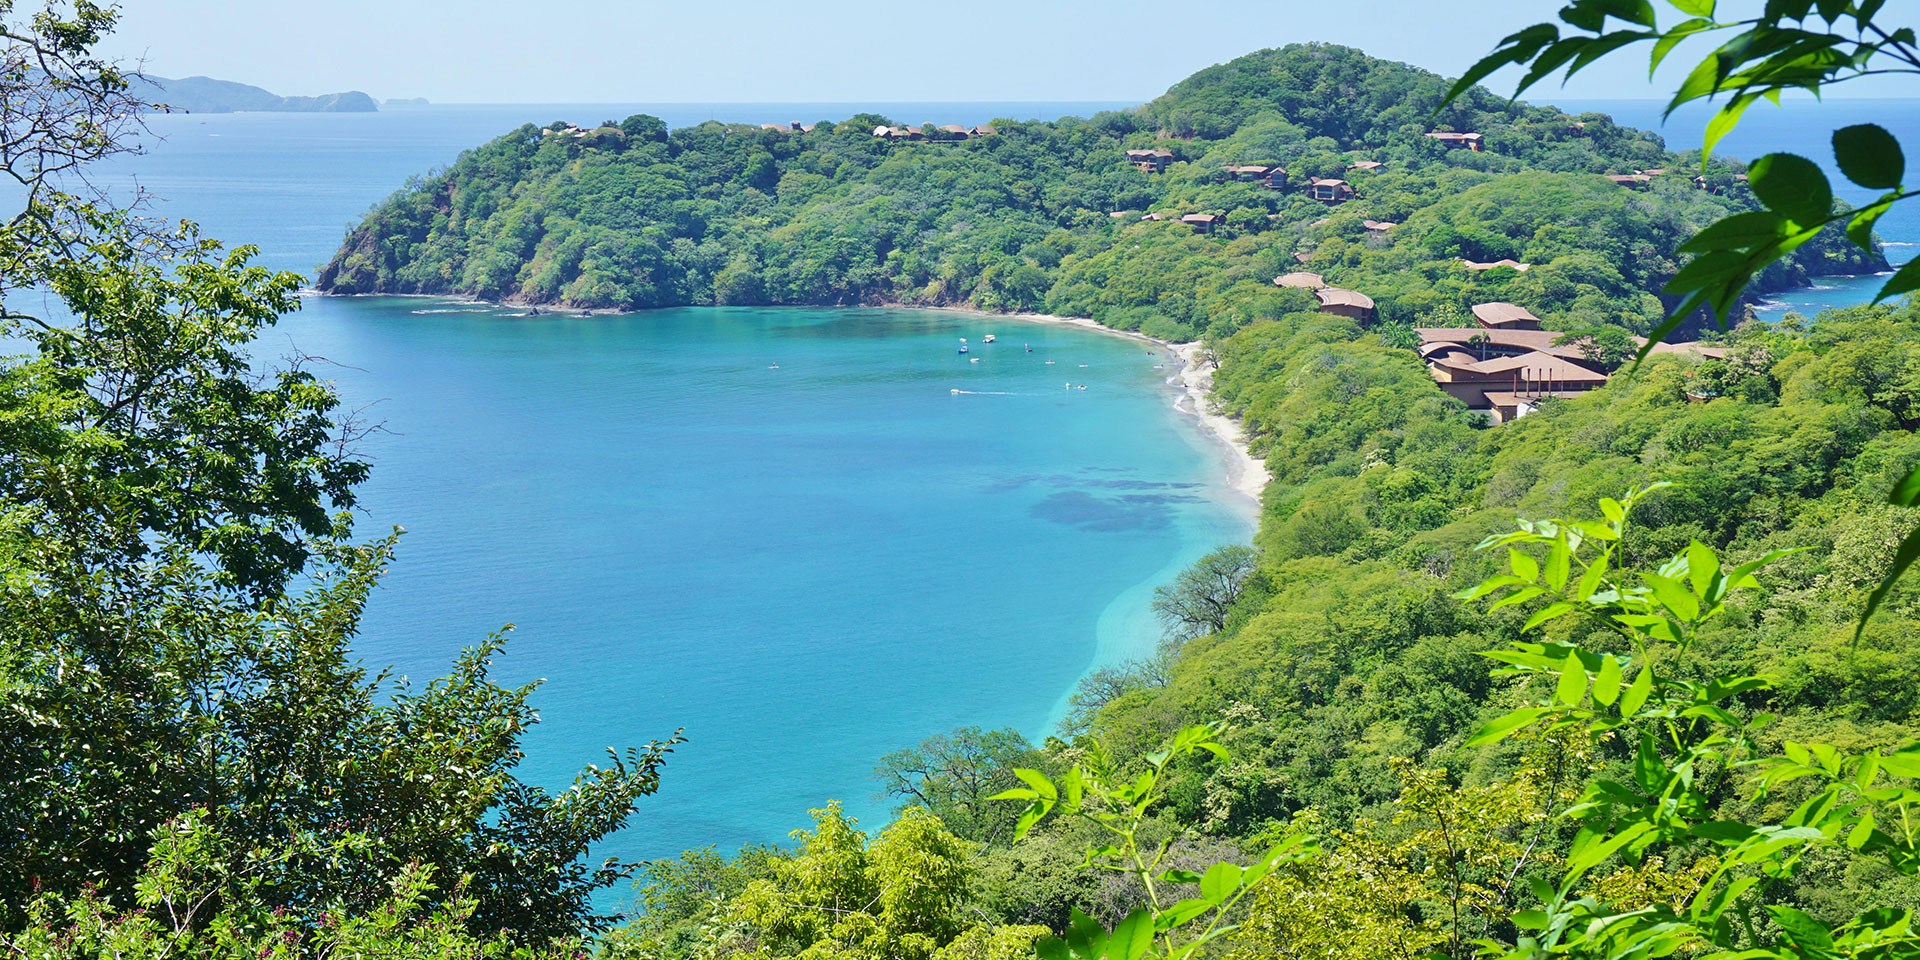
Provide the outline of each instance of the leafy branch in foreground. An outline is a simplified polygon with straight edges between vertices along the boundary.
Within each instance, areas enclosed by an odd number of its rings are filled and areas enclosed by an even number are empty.
[[[1153,849],[1141,835],[1150,810],[1164,798],[1165,781],[1172,761],[1204,752],[1224,761],[1228,753],[1216,740],[1226,729],[1218,723],[1190,726],[1175,734],[1162,749],[1144,757],[1145,769],[1133,776],[1115,766],[1096,743],[1089,748],[1086,761],[1072,768],[1056,782],[1032,769],[1014,771],[1028,786],[1001,792],[992,799],[1027,801],[1016,829],[1016,840],[1054,811],[1089,822],[1111,835],[1111,841],[1088,851],[1086,865],[1133,877],[1145,889],[1148,905],[1135,908],[1110,931],[1075,908],[1066,938],[1041,938],[1034,947],[1041,960],[1139,960],[1144,957],[1183,960],[1236,927],[1227,920],[1255,884],[1279,867],[1317,856],[1318,844],[1311,835],[1296,832],[1285,835],[1251,865],[1216,862],[1202,874],[1163,866],[1175,838],[1170,836]],[[1197,884],[1198,896],[1170,902],[1172,889]]]
[[[1493,607],[1546,601],[1525,623],[1529,632],[1566,617],[1580,617],[1627,641],[1633,652],[1623,656],[1565,642],[1518,642],[1487,655],[1509,665],[1502,673],[1538,683],[1541,701],[1488,723],[1471,744],[1491,744],[1533,727],[1634,744],[1631,780],[1596,779],[1567,814],[1580,823],[1559,885],[1535,884],[1539,904],[1512,917],[1525,932],[1513,946],[1483,940],[1481,955],[1507,958],[1692,956],[1696,957],[1920,957],[1920,941],[1909,909],[1880,906],[1829,926],[1783,900],[1782,889],[1812,852],[1825,847],[1909,875],[1920,869],[1920,794],[1909,782],[1920,775],[1920,742],[1850,754],[1827,744],[1785,742],[1780,755],[1761,755],[1754,738],[1770,718],[1742,706],[1741,698],[1773,686],[1766,676],[1724,676],[1705,683],[1686,678],[1672,665],[1738,592],[1759,587],[1753,574],[1791,551],[1776,551],[1728,570],[1714,551],[1696,541],[1650,573],[1619,569],[1617,551],[1631,509],[1659,484],[1601,504],[1607,522],[1533,521],[1482,542],[1481,550],[1507,549],[1509,571],[1460,594],[1464,600],[1500,595]],[[1668,863],[1692,862],[1687,896],[1635,905],[1605,893],[1654,853]],[[1799,805],[1777,823],[1718,819],[1712,797],[1739,771],[1751,772],[1747,785],[1757,801],[1794,783]],[[1608,862],[1625,865],[1609,877],[1593,873]]]
[[[1912,29],[1887,30],[1873,21],[1883,4],[1877,0],[1853,3],[1825,0],[1772,0],[1758,17],[1719,20],[1716,0],[1668,0],[1686,19],[1662,29],[1650,1],[1575,0],[1559,13],[1570,33],[1551,23],[1537,24],[1506,37],[1493,52],[1470,68],[1448,92],[1449,103],[1503,66],[1527,66],[1514,97],[1561,69],[1569,77],[1602,58],[1635,44],[1651,43],[1650,69],[1657,69],[1685,40],[1717,33],[1733,34],[1698,62],[1667,104],[1667,115],[1686,103],[1723,96],[1727,99],[1706,126],[1701,164],[1759,98],[1778,104],[1783,91],[1802,89],[1818,93],[1826,86],[1875,74],[1920,72]],[[1751,187],[1765,209],[1729,216],[1703,230],[1676,251],[1695,255],[1666,285],[1665,292],[1681,297],[1651,338],[1647,349],[1704,306],[1722,323],[1756,273],[1814,237],[1826,224],[1845,221],[1848,239],[1871,251],[1873,226],[1893,205],[1915,195],[1903,188],[1905,160],[1897,139],[1877,124],[1859,124],[1836,131],[1831,139],[1835,160],[1849,181],[1884,194],[1860,210],[1834,211],[1832,187],[1816,163],[1790,153],[1768,154],[1751,164]],[[1919,261],[1899,270],[1883,287],[1875,301],[1920,288]]]
[[[1688,102],[1726,98],[1704,129],[1702,169],[1716,144],[1735,129],[1750,106],[1762,98],[1779,105],[1782,92],[1804,89],[1817,95],[1832,85],[1873,75],[1920,75],[1920,42],[1911,26],[1889,28],[1874,21],[1885,0],[1769,0],[1758,17],[1721,20],[1717,0],[1666,0],[1687,18],[1662,30],[1650,0],[1574,0],[1560,12],[1560,20],[1575,30],[1565,35],[1555,23],[1536,24],[1509,36],[1465,73],[1448,92],[1447,103],[1464,95],[1479,81],[1508,65],[1527,66],[1513,97],[1563,68],[1567,78],[1607,55],[1639,43],[1651,43],[1650,73],[1689,38],[1717,33],[1733,34],[1696,64],[1667,104],[1666,115]],[[1863,208],[1836,210],[1832,186],[1817,164],[1796,154],[1774,153],[1757,158],[1750,167],[1750,186],[1764,209],[1734,214],[1706,227],[1676,250],[1694,257],[1667,283],[1664,291],[1680,298],[1640,351],[1639,360],[1698,309],[1707,308],[1724,328],[1729,311],[1760,270],[1795,250],[1831,223],[1845,222],[1848,240],[1871,252],[1875,225],[1892,207],[1920,193],[1904,188],[1905,158],[1899,140],[1881,126],[1868,123],[1839,128],[1830,138],[1835,162],[1848,181],[1882,194]],[[1856,640],[1897,579],[1920,557],[1920,528],[1902,542],[1889,571],[1866,602],[1856,628]],[[1920,257],[1897,269],[1874,297],[1875,303],[1920,289]],[[1900,506],[1920,505],[1920,468],[1896,484],[1889,501]],[[1609,20],[1626,26],[1609,30]]]

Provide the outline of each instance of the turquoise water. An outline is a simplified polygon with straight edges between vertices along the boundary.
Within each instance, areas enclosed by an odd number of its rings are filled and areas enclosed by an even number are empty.
[[[1226,489],[1220,450],[1172,405],[1169,359],[1148,344],[1081,329],[946,312],[895,310],[681,309],[618,317],[518,316],[519,311],[428,298],[313,298],[262,339],[264,353],[324,357],[348,404],[384,427],[362,444],[376,468],[364,491],[363,537],[404,525],[398,562],[369,607],[356,653],[421,681],[441,673],[458,650],[510,622],[518,626],[498,673],[510,684],[544,677],[523,775],[555,789],[606,750],[686,731],[689,741],[669,761],[662,790],[601,853],[637,858],[771,841],[808,824],[806,811],[836,798],[875,826],[887,812],[869,776],[880,755],[957,725],[1013,726],[1034,737],[1049,732],[1075,680],[1090,668],[1152,650],[1150,591],[1206,550],[1251,536],[1252,504]],[[265,265],[306,272],[330,254],[347,222],[402,181],[523,120],[596,120],[649,108],[460,107],[360,115],[241,115],[155,118],[164,142],[112,171],[116,186],[138,182],[166,201],[156,211],[201,222],[209,235],[260,244]],[[1089,108],[946,104],[927,116],[964,122]],[[754,108],[745,119],[816,115]],[[653,107],[675,124],[702,120]]]

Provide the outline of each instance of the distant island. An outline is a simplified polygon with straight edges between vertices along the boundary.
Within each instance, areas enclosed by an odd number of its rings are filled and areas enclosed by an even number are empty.
[[[369,95],[356,90],[315,96],[280,96],[257,86],[199,76],[176,79],[147,76],[143,85],[137,85],[133,92],[142,99],[170,110],[194,113],[269,112],[376,112],[378,103]]]

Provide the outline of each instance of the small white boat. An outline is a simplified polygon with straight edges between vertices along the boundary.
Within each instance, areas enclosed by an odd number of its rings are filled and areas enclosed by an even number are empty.
[[[969,353],[969,347],[963,343],[958,348],[958,354],[965,354]]]
[[[994,343],[996,339],[996,334],[989,333],[984,336],[982,340],[983,343]]]

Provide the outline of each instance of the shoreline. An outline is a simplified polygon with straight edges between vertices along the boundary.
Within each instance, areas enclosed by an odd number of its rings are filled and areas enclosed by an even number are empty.
[[[1176,343],[1137,332],[1111,328],[1091,319],[1032,313],[996,313],[964,307],[904,304],[876,304],[851,307],[855,309],[905,309],[964,314],[976,317],[1075,327],[1158,346],[1181,360],[1180,372],[1166,379],[1169,386],[1176,386],[1175,409],[1194,418],[1203,434],[1223,450],[1227,489],[1246,500],[1256,526],[1262,507],[1262,495],[1271,478],[1264,462],[1251,454],[1243,427],[1236,418],[1209,409],[1214,365],[1204,356],[1201,342]],[[404,294],[388,293],[338,294],[307,287],[298,291],[298,296],[333,297],[411,297],[467,305],[511,309],[527,305],[422,293]],[[551,306],[543,316],[575,318],[623,315],[619,312]]]
[[[1179,391],[1173,404],[1175,409],[1194,418],[1202,433],[1222,449],[1227,470],[1226,488],[1250,502],[1256,524],[1262,507],[1262,495],[1271,478],[1264,462],[1251,454],[1240,420],[1210,409],[1214,364],[1205,356],[1201,341],[1175,343],[1136,332],[1111,328],[1090,319],[1026,313],[994,313],[959,307],[891,305],[895,308],[960,313],[978,317],[1077,327],[1159,346],[1182,361],[1179,372],[1166,380]]]

